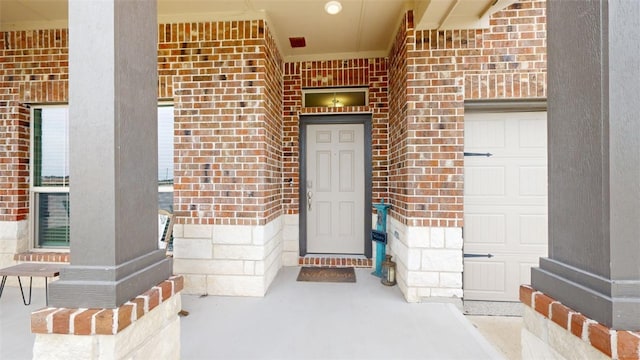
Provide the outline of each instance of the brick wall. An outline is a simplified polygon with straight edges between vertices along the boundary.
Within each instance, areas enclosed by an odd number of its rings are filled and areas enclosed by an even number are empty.
[[[373,117],[373,202],[390,198],[393,216],[404,224],[419,226],[462,226],[462,168],[464,99],[530,98],[546,96],[545,1],[523,0],[492,16],[491,28],[483,30],[415,31],[410,12],[403,21],[388,59],[362,59],[282,63],[268,29],[263,21],[240,21],[168,24],[159,25],[159,99],[174,99],[176,115],[176,164],[175,207],[181,222],[200,224],[263,224],[281,213],[298,214],[298,123],[300,114],[324,112],[371,112]],[[25,220],[28,213],[28,108],[23,103],[58,103],[67,101],[67,30],[49,30],[2,32],[0,36],[0,150],[0,221]],[[365,107],[328,109],[301,109],[302,87],[369,86],[369,105]]]
[[[284,107],[283,111],[284,131],[284,179],[293,179],[291,184],[285,187],[284,196],[284,207],[287,214],[297,214],[299,201],[298,197],[299,185],[298,171],[299,167],[299,155],[298,140],[300,115],[324,113],[372,113],[372,179],[373,201],[377,202],[388,197],[388,168],[387,164],[388,130],[388,60],[383,58],[359,59],[296,62],[286,63],[284,67]],[[348,106],[333,108],[319,107],[302,108],[302,92],[303,88],[334,87],[360,87],[368,87],[368,106]]]
[[[522,0],[507,9],[492,15],[489,29],[475,30],[419,31],[414,30],[412,14],[408,12],[400,27],[391,55],[391,91],[397,93],[406,85],[406,102],[392,102],[390,125],[390,185],[392,212],[402,223],[412,226],[461,227],[463,223],[464,111],[464,100],[474,99],[546,98],[546,32],[545,1]],[[392,95],[393,101],[398,101],[398,95]]]
[[[18,221],[27,219],[29,202],[29,139],[30,135],[29,118],[29,110],[24,102],[66,102],[68,73],[67,64],[67,30],[50,30],[7,32],[0,32],[0,132],[2,136],[0,140],[0,221]]]
[[[262,225],[280,214],[281,170],[281,109],[282,105],[281,59],[274,42],[263,20],[189,24],[168,24],[160,26],[159,51],[159,72],[161,88],[159,96],[168,95],[173,87],[175,110],[175,161],[174,207],[178,217],[178,222],[196,224]]]

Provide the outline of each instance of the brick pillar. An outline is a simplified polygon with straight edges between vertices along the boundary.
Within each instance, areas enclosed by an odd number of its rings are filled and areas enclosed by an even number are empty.
[[[390,76],[391,117],[390,126],[390,188],[392,208],[391,233],[391,247],[397,258],[399,285],[408,301],[419,301],[424,298],[436,298],[461,304],[462,295],[462,232],[463,210],[463,123],[464,95],[463,72],[456,70],[455,57],[438,47],[438,43],[429,41],[428,37],[438,35],[414,31],[412,12],[409,12],[398,35],[392,54]]]
[[[214,24],[217,31],[205,31],[185,25],[185,32],[166,27],[160,48],[177,48],[189,53],[193,48],[204,56],[185,57],[173,82],[175,91],[176,115],[175,119],[176,141],[175,213],[178,223],[174,228],[174,270],[185,276],[186,292],[201,294],[263,296],[281,266],[282,248],[282,138],[282,61],[265,20],[219,22]]]
[[[15,100],[15,91],[10,87],[4,87],[0,84],[0,131],[3,135],[0,139],[0,267],[8,266],[13,263],[14,253],[28,250],[28,222],[27,218],[29,202],[29,129],[29,108]],[[0,70],[1,78],[4,70]]]

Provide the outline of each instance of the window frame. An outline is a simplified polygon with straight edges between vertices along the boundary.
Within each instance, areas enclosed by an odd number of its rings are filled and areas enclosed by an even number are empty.
[[[69,184],[58,186],[36,186],[35,171],[35,154],[36,150],[35,141],[35,113],[38,109],[53,108],[64,108],[68,109],[69,105],[65,103],[59,103],[57,104],[32,104],[30,108],[29,163],[29,228],[30,250],[46,252],[54,249],[57,251],[68,252],[70,248],[69,245],[63,246],[45,246],[41,245],[37,228],[39,221],[39,193],[69,193]],[[174,147],[173,154],[175,153],[175,104],[170,101],[158,101],[157,108],[164,107],[170,107],[174,108],[173,115],[174,130],[172,135]],[[158,184],[158,193],[166,193],[174,191],[173,181],[171,184]],[[175,154],[173,158],[175,167]]]

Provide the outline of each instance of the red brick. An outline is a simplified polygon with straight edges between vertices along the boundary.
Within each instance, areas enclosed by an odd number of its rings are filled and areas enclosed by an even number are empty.
[[[640,359],[640,332],[621,331],[617,331],[617,351],[619,360],[636,360]]]
[[[42,309],[32,313],[31,316],[31,333],[39,333],[44,334],[48,333],[47,324],[47,316],[52,313],[61,310],[57,308],[49,308],[47,309]]]
[[[144,297],[140,296],[137,297],[131,300],[131,302],[136,304],[136,320],[141,318],[145,314],[144,305],[145,301]]]
[[[178,276],[174,276],[170,279],[173,281],[174,285],[174,290],[173,288],[174,294],[179,292],[183,290],[184,286],[184,277],[180,275]]]
[[[152,310],[160,304],[160,289],[156,287],[154,287],[154,288],[146,292],[145,295],[148,295],[148,311]]]
[[[117,331],[119,332],[121,331],[130,325],[131,325],[132,321],[132,317],[133,305],[131,304],[124,304],[118,308],[118,318]]]
[[[589,342],[592,346],[605,354],[610,357],[612,356],[612,350],[611,333],[609,328],[602,325],[598,323],[590,323],[588,328],[589,336]]]
[[[102,335],[111,335],[115,334],[113,330],[114,322],[114,314],[112,309],[103,309],[96,314],[94,319],[95,327],[95,334]]]
[[[522,303],[530,307],[532,306],[532,295],[535,290],[529,286],[527,285],[521,285],[519,289],[519,298]]]
[[[74,318],[74,335],[92,335],[92,321],[93,315],[102,310],[100,309],[88,309],[78,314]]]
[[[577,337],[582,339],[583,328],[586,326],[586,323],[588,319],[583,315],[579,313],[572,313],[571,316],[570,329],[571,333]],[[587,339],[583,339],[584,340],[589,340]]]
[[[62,309],[59,311],[54,313],[52,317],[53,326],[52,327],[52,333],[59,334],[67,334],[71,333],[70,328],[70,315],[77,311],[77,309]]]
[[[558,302],[551,303],[551,320],[563,328],[569,330],[570,327],[568,322],[569,318],[569,314],[572,310]]]
[[[160,288],[162,302],[166,301],[168,299],[172,296],[172,283],[169,281],[164,281],[157,286]]]
[[[534,309],[539,313],[548,318],[549,316],[549,307],[551,303],[555,301],[555,300],[544,294],[540,293],[535,293],[534,296]]]

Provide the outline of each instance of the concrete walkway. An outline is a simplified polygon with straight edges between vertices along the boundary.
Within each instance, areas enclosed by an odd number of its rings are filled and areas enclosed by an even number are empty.
[[[437,303],[408,304],[397,287],[385,287],[365,269],[357,269],[357,283],[315,283],[295,282],[298,268],[285,268],[280,272],[265,298],[202,297],[182,295],[183,309],[189,312],[181,321],[182,359],[497,359],[504,359],[454,305]],[[0,302],[0,359],[31,359],[33,338],[29,328],[29,313],[44,306],[44,294],[42,289],[34,289],[33,305],[27,307],[22,304],[18,288],[7,288]]]

